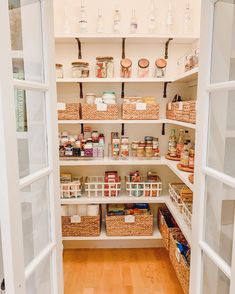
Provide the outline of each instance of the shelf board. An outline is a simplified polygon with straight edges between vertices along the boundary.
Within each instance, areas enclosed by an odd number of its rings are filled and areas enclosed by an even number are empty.
[[[71,34],[67,35],[55,35],[55,43],[60,44],[75,43],[76,42],[75,38],[79,38],[82,43],[114,43],[121,42],[123,38],[126,38],[126,42],[129,43],[166,43],[169,38],[173,38],[172,43],[177,44],[191,44],[199,40],[199,35],[173,35],[159,34],[157,35],[145,34],[92,34]]]
[[[56,81],[58,83],[124,83],[157,83],[172,82],[175,80],[174,79],[169,77],[161,78],[121,78],[117,77],[111,78],[101,78],[89,77],[87,78],[57,78]]]
[[[189,82],[195,80],[197,80],[198,76],[199,68],[197,68],[199,67],[195,68],[181,74],[176,75],[176,77],[174,81],[175,82],[179,82],[184,83]]]
[[[122,203],[120,204],[127,203],[165,203],[168,196],[150,197],[142,197],[126,196],[123,192],[123,195],[116,197],[85,197],[85,196],[78,198],[65,199],[61,199],[61,204],[65,205],[82,204],[111,204]]]
[[[178,209],[171,200],[169,195],[166,197],[166,201],[165,203],[168,208],[173,216],[178,225],[185,237],[189,244],[191,244],[192,238],[192,233],[191,229],[187,224],[185,221],[183,216]]]
[[[188,186],[193,192],[194,188],[194,185],[189,181],[188,177],[190,173],[182,171],[177,168],[177,164],[180,162],[176,161],[173,161],[165,159],[166,163],[171,170]]]
[[[151,120],[126,120],[121,119],[117,120],[58,120],[58,124],[60,125],[71,124],[109,124],[107,125],[114,124],[123,124],[121,123],[128,124],[160,124],[164,123],[177,125],[193,129],[196,129],[196,125],[195,124],[187,123],[179,121],[171,120],[167,119]]]

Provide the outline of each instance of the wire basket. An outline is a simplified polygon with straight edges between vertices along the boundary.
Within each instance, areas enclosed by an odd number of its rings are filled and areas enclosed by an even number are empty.
[[[184,217],[185,221],[189,226],[191,229],[192,213],[192,202],[184,202],[183,200],[182,205],[182,213]]]
[[[119,196],[121,189],[121,180],[120,176],[118,181],[113,181],[105,182],[105,177],[101,176],[91,176],[86,178],[85,183],[85,195],[88,197],[114,197]]]
[[[170,197],[173,202],[182,213],[182,211],[183,201],[192,203],[192,199],[193,195],[192,192],[187,194],[181,194],[182,189],[188,186],[184,185],[186,184],[180,183],[172,183],[170,184],[169,185],[169,191]]]
[[[160,179],[160,177],[158,182],[149,182],[148,183],[147,178],[143,178],[143,181],[139,182],[131,182],[129,181],[129,177],[126,177],[126,191],[127,191],[129,196],[142,197],[140,196],[149,197],[156,197],[160,196],[162,189],[162,183]]]
[[[82,179],[74,181],[71,182],[63,183],[60,184],[60,198],[64,199],[65,198],[77,198],[81,196],[82,192]]]

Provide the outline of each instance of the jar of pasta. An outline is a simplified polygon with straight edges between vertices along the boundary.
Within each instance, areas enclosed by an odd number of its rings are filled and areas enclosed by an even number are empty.
[[[122,59],[120,63],[121,67],[121,72],[120,74],[121,78],[129,78],[131,77],[132,69],[132,61],[130,59],[126,58],[124,59]]]
[[[138,77],[141,78],[145,78],[149,76],[149,64],[150,64],[148,59],[144,58],[141,58],[138,62]]]
[[[96,57],[96,77],[99,78],[113,78],[114,76],[114,70],[113,57],[107,56],[103,56],[105,57]]]

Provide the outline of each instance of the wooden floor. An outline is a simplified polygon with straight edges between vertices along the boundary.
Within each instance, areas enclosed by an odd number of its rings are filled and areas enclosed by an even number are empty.
[[[64,272],[65,294],[184,294],[179,284],[173,268],[172,267],[166,250],[162,248],[156,249],[90,249],[64,250]]]

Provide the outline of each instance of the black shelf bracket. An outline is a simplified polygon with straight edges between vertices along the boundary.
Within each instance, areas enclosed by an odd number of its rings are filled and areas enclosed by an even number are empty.
[[[169,44],[173,39],[174,38],[169,38],[165,44],[165,59],[168,59],[168,54]]]
[[[126,58],[125,57],[125,48],[126,38],[122,38],[122,59]]]
[[[163,123],[162,126],[162,135],[165,135],[165,123]]]
[[[122,82],[122,87],[121,94],[121,98],[124,98],[125,96],[125,84],[126,83]]]
[[[79,38],[75,38],[77,42],[78,46],[78,59],[82,59],[81,45],[81,42]]]
[[[81,82],[79,82],[80,94],[80,99],[83,99],[84,98],[83,93],[83,83]]]
[[[126,124],[122,123],[122,127],[121,134],[123,137],[125,134],[125,125]]]
[[[167,87],[170,82],[164,82],[164,89],[163,94],[163,98],[167,98]]]
[[[82,122],[81,125],[81,134],[84,134],[84,126]]]

